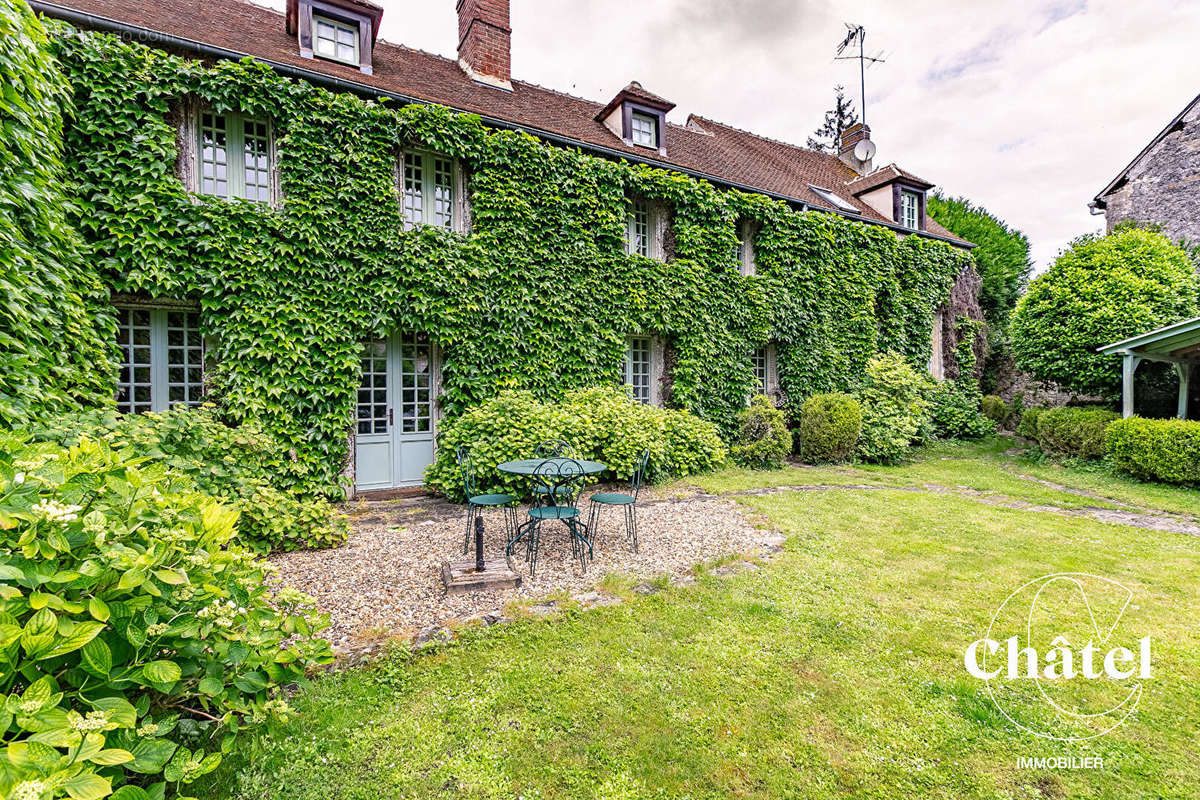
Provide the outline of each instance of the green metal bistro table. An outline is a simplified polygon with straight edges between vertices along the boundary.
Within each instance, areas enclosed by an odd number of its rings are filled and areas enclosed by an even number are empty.
[[[557,481],[550,479],[551,484],[546,495],[548,505],[556,508],[559,504],[559,488],[587,476],[601,473],[608,469],[606,464],[593,461],[556,457],[518,460],[497,464],[497,470],[511,474],[527,476],[531,478],[537,476],[539,480],[547,481],[547,475],[563,472],[562,466],[570,461],[579,465],[580,472],[564,474],[562,480]],[[508,543],[505,550],[506,555],[510,554],[514,546],[534,529],[536,521],[532,519],[517,528],[516,534]],[[574,536],[574,529],[571,522],[572,535]]]

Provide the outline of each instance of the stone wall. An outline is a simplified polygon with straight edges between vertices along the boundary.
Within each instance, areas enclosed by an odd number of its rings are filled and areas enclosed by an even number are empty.
[[[1185,117],[1129,171],[1126,181],[1105,198],[1107,227],[1110,231],[1116,224],[1128,220],[1161,224],[1167,236],[1173,240],[1185,239],[1200,244],[1200,102],[1185,113]]]

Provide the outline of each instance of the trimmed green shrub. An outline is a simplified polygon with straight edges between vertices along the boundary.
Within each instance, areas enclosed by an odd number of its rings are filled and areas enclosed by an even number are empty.
[[[1174,419],[1154,420],[1134,417],[1117,421],[1108,426],[1105,439],[1105,450],[1114,467],[1142,479],[1189,485],[1200,485],[1200,422]]]
[[[851,395],[842,393],[815,394],[802,404],[796,437],[800,458],[811,464],[845,462],[852,458],[862,430],[863,416],[859,402]]]
[[[1117,397],[1121,389],[1120,359],[1095,352],[1098,347],[1196,315],[1198,306],[1197,273],[1185,250],[1169,241],[1161,232],[1122,225],[1106,236],[1088,235],[1075,240],[1048,271],[1036,278],[1017,304],[1011,320],[1010,329],[1015,363],[1038,380],[1051,381],[1082,394]]]
[[[863,419],[857,454],[864,461],[888,464],[898,463],[904,458],[929,413],[929,404],[926,397],[927,383],[901,356],[894,354],[873,357],[866,367],[867,380],[856,396],[862,408]]]
[[[307,466],[295,459],[286,446],[253,421],[232,428],[222,422],[211,406],[196,409],[142,414],[119,414],[111,410],[92,411],[48,422],[33,430],[34,438],[69,447],[84,438],[102,439],[116,449],[128,448],[150,459],[162,462],[174,472],[190,477],[200,490],[237,507],[240,511],[239,538],[258,549],[282,551],[335,546],[345,541],[349,529],[344,516],[336,513],[324,497],[304,496],[286,488],[308,483]]]
[[[1119,418],[1118,414],[1109,410],[1096,408],[1063,407],[1042,410],[1034,418],[1035,433],[1031,437],[1044,452],[1079,458],[1101,458],[1105,452],[1105,433],[1110,424]]]
[[[1010,426],[1015,414],[1015,409],[997,395],[988,395],[981,398],[981,409],[983,414],[994,422],[1000,427],[1006,429]]]
[[[1047,409],[1043,407],[1031,407],[1023,410],[1016,431],[1018,435],[1027,439],[1037,442],[1038,436],[1038,423],[1041,416]]]
[[[272,598],[268,591],[269,566],[239,544],[234,531],[239,512],[194,489],[191,480],[125,449],[116,452],[105,443],[86,440],[66,451],[51,443],[24,444],[10,437],[0,441],[0,691],[7,693],[0,707],[0,728],[8,748],[0,763],[0,797],[93,800],[115,793],[122,800],[174,797],[191,781],[215,768],[242,730],[288,712],[282,687],[304,681],[308,666],[333,660],[328,642],[315,637],[325,623],[302,594],[285,588]]]
[[[605,477],[629,479],[644,448],[650,449],[646,480],[657,481],[712,469],[724,461],[728,453],[715,425],[682,411],[669,410],[636,403],[618,388],[592,388],[568,392],[561,403],[542,403],[529,391],[508,391],[442,425],[435,462],[426,470],[425,485],[456,501],[464,500],[459,469],[455,461],[456,448],[463,445],[469,450],[478,491],[505,491],[519,496],[529,491],[529,479],[496,471],[495,466],[506,461],[531,458],[538,444],[548,440],[566,440],[574,457],[599,461],[610,467]]]
[[[747,408],[738,414],[738,432],[736,441],[730,448],[730,458],[739,465],[755,469],[776,469],[781,467],[792,448],[792,437],[788,429],[786,416],[782,410],[778,409],[770,398],[764,395],[757,395],[752,398]]]

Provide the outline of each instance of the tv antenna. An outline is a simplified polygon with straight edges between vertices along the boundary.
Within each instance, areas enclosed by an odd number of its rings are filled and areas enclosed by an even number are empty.
[[[844,23],[847,29],[847,33],[844,39],[837,47],[837,55],[834,60],[852,60],[857,59],[860,63],[860,94],[862,121],[866,125],[865,80],[865,70],[869,64],[882,63],[886,60],[881,52],[873,56],[866,56],[865,51],[865,26],[848,23]],[[842,55],[846,50],[856,44],[859,51],[857,55]]]

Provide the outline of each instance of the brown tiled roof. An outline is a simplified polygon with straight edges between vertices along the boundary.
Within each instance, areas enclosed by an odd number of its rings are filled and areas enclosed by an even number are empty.
[[[646,150],[625,142],[595,118],[604,105],[514,79],[511,92],[480,84],[468,78],[455,60],[380,40],[374,48],[372,76],[333,61],[301,58],[295,36],[287,34],[282,13],[241,0],[56,0],[52,3],[34,0],[33,6],[53,16],[57,6],[354,83],[373,89],[465,110],[537,133],[543,132],[624,155],[634,160],[659,162],[735,185],[807,203],[816,208],[836,210],[809,189],[809,183],[831,191],[857,209],[864,220],[895,224],[853,196],[846,184],[859,176],[834,156],[766,138],[694,115],[686,126],[667,124],[667,155],[647,159]],[[927,232],[960,243],[969,244],[929,220]],[[638,87],[643,94],[661,104],[664,100]]]
[[[895,181],[900,180],[912,185],[927,189],[935,185],[900,168],[894,163],[875,170],[864,176],[857,177],[848,183],[848,187],[853,194],[857,196],[871,190]]]

